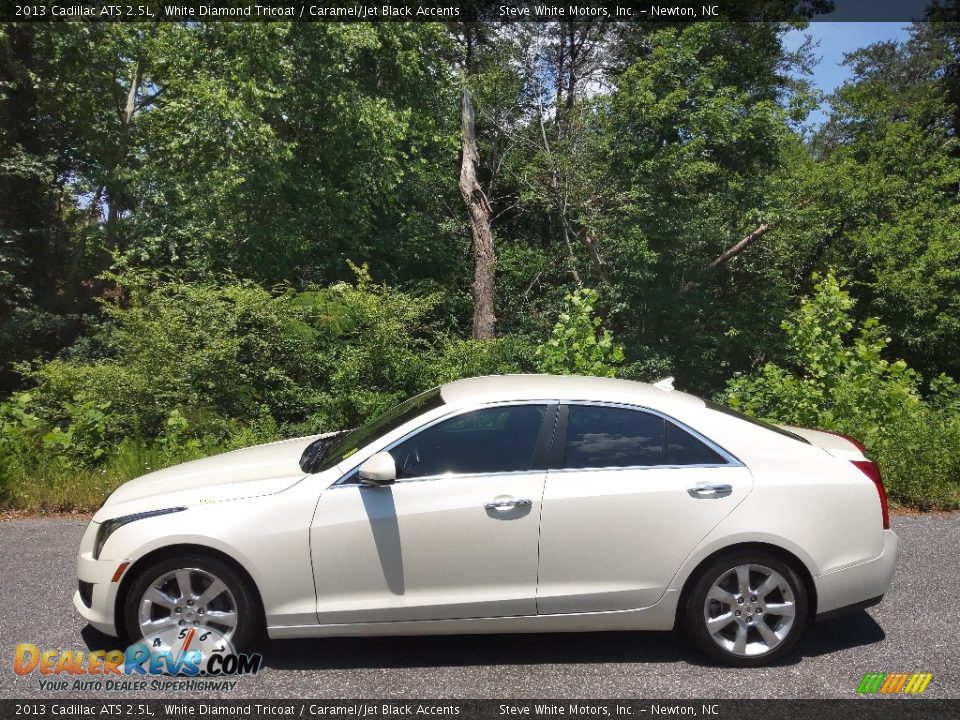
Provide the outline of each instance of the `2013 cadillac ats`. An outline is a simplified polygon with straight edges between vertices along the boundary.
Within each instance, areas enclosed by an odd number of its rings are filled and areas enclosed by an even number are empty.
[[[820,431],[769,426],[673,389],[669,381],[654,385],[604,378],[517,375],[464,379],[421,394],[352,431],[278,442],[171,467],[128,482],[114,492],[89,524],[80,546],[75,607],[90,624],[106,633],[133,640],[186,626],[212,629],[241,649],[264,629],[271,638],[361,635],[684,629],[701,649],[719,661],[744,667],[768,663],[789,650],[810,620],[878,602],[891,585],[897,549],[880,475],[856,441]]]

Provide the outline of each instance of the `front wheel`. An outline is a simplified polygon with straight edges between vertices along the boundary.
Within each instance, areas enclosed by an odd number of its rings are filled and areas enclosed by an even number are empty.
[[[789,651],[802,633],[807,618],[808,602],[806,587],[794,569],[774,554],[752,551],[740,551],[722,557],[711,563],[697,577],[684,606],[684,623],[686,631],[695,644],[708,655],[725,664],[744,667],[755,667],[769,664]]]
[[[142,571],[135,579],[127,592],[124,613],[126,634],[131,642],[192,628],[200,632],[211,629],[237,651],[246,649],[261,631],[263,615],[256,598],[236,571],[227,563],[219,559],[202,555],[185,555],[164,560]]]

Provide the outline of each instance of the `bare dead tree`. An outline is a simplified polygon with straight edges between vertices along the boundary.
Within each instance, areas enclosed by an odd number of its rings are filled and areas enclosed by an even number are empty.
[[[475,114],[471,93],[465,87],[461,97],[461,156],[459,190],[467,209],[471,228],[474,269],[474,280],[472,290],[474,304],[473,327],[473,338],[480,340],[494,339],[495,335],[495,254],[491,206],[477,178],[477,168],[479,160],[476,137]]]

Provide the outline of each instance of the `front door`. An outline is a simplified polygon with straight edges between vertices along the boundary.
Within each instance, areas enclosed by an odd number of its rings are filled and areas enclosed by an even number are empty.
[[[546,476],[542,451],[552,424],[554,408],[544,405],[524,404],[483,408],[444,418],[389,448],[398,466],[398,481],[392,485],[371,488],[351,479],[325,490],[319,501],[311,532],[311,548],[318,602],[317,613],[320,624],[536,615],[536,591],[540,508]]]

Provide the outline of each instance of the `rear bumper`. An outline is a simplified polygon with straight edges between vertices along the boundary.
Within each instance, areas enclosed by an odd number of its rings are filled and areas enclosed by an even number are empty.
[[[877,558],[813,578],[817,593],[817,619],[825,619],[846,611],[877,604],[891,587],[895,569],[898,545],[898,539],[895,533],[885,529],[883,551]]]

